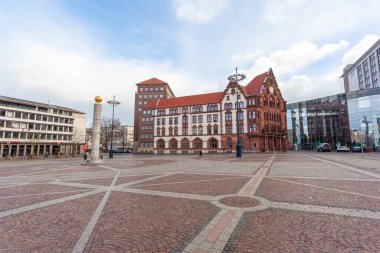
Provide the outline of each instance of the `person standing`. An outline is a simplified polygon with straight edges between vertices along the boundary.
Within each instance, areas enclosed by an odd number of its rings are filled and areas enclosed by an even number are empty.
[[[200,150],[199,153],[199,157],[202,158],[202,150]]]

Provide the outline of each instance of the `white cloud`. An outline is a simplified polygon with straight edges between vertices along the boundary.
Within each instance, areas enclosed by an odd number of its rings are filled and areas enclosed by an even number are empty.
[[[304,0],[266,0],[263,15],[264,20],[266,20],[275,25],[276,25],[280,24],[282,20],[290,16],[296,11],[300,8]]]
[[[228,0],[173,0],[172,3],[178,18],[192,22],[199,23],[208,23],[211,21],[220,13],[226,8],[228,4]]]
[[[343,66],[345,66],[348,64],[352,64],[362,56],[376,41],[380,39],[380,36],[375,34],[368,34],[364,36],[364,38],[351,48],[345,53],[342,59]]]
[[[234,54],[231,58],[232,61],[237,63],[242,64],[246,62],[250,62],[255,59],[260,55],[261,50],[256,50],[256,51],[248,53],[243,55],[244,54]]]
[[[257,59],[254,64],[247,72],[248,74],[252,73],[256,74],[261,73],[267,70],[271,67],[275,70],[276,75],[279,75],[293,72],[301,69],[305,67],[314,62],[315,62],[348,46],[349,42],[342,40],[337,43],[330,43],[319,47],[313,43],[309,42],[300,43],[296,44],[285,50],[280,50],[272,52],[269,56],[262,56]]]
[[[291,77],[288,81],[283,82],[279,81],[279,86],[282,92],[282,95],[287,102],[291,103],[313,99],[336,94],[344,92],[343,84],[339,78],[339,73],[336,71],[320,76],[313,76],[311,77],[307,75],[295,75]]]

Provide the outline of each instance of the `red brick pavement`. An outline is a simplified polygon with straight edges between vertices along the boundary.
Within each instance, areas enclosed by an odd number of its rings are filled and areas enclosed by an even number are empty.
[[[256,206],[260,204],[260,201],[257,200],[252,198],[246,197],[234,196],[232,197],[226,197],[219,200],[220,203],[227,206],[242,208],[247,208]]]
[[[116,185],[124,184],[127,183],[140,180],[155,176],[157,175],[143,175],[137,176],[137,175],[135,176],[127,176],[119,177],[117,180]]]
[[[299,203],[304,204],[319,205],[337,207],[354,208],[375,211],[380,211],[380,200],[372,198],[345,193],[333,191],[325,189],[315,188],[277,180],[265,178],[260,186],[256,195],[275,201]]]
[[[173,251],[178,252],[185,247],[188,243],[218,211],[218,208],[205,201],[192,200],[126,193],[113,192],[110,197],[93,233],[85,248],[85,252],[168,252]]]
[[[232,178],[241,178],[241,176],[227,175],[217,175],[197,174],[174,174],[176,175],[171,175],[169,176],[151,180],[152,181],[147,181],[142,183],[136,184],[136,186],[140,185],[155,184],[169,183],[176,182],[185,182],[203,180],[217,179]]]
[[[16,215],[12,215],[2,219],[0,229],[0,238],[1,252],[71,252],[76,243],[87,224],[104,194],[100,193],[95,195],[55,205],[26,212]]]
[[[341,216],[336,216],[311,213],[268,209],[263,211],[246,213],[240,221],[225,248],[223,252],[237,252],[241,253],[250,252],[264,253],[271,252],[324,252],[328,253],[339,252],[380,252],[380,220],[375,220]]]
[[[132,186],[130,187],[152,190],[161,191],[176,192],[193,194],[208,195],[214,196],[221,195],[237,193],[244,185],[250,179],[247,177],[245,178],[240,178],[228,179],[213,181],[185,182],[176,183],[168,184],[155,185],[141,186]]]
[[[66,181],[68,182],[72,182],[85,184],[98,185],[102,185],[107,186],[111,184],[113,180],[113,178],[111,177],[107,178],[102,178],[88,179],[80,180]]]
[[[331,188],[358,193],[374,196],[380,197],[380,181],[366,181],[346,180],[324,179],[311,179],[291,178],[280,178],[289,181],[302,183]]]
[[[71,192],[52,194],[37,195],[33,195],[22,197],[18,197],[4,198],[0,199],[0,212],[4,211],[17,208],[24,206],[35,204],[42,202],[60,198],[77,194],[82,193],[83,193],[90,190],[86,190],[86,191],[75,192]]]
[[[33,194],[50,193],[59,192],[69,191],[82,190],[87,190],[86,188],[67,186],[58,185],[44,184],[28,184],[30,185],[17,186],[9,187],[0,189],[0,195],[1,197],[12,196],[22,195]]]

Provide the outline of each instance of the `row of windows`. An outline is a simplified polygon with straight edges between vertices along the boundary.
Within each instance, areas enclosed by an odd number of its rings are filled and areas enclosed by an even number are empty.
[[[67,132],[73,132],[73,127],[64,126],[50,125],[43,124],[31,123],[12,121],[6,121],[0,120],[0,128],[10,128],[28,130],[54,131]]]
[[[204,133],[203,131],[204,129],[202,125],[198,125],[200,126],[193,126],[192,129],[192,135],[203,135]],[[214,126],[209,125],[206,127],[207,133],[207,135],[216,134],[218,134],[218,125],[214,125]],[[159,136],[166,136],[166,128],[164,127],[157,127],[156,131],[156,135]],[[176,125],[173,129],[173,127],[169,127],[168,129],[169,131],[169,135],[167,136],[177,136],[178,134],[178,128]],[[182,128],[182,135],[188,135],[188,129],[189,128],[186,127]]]
[[[235,108],[238,109],[244,108],[244,102],[235,102]],[[233,108],[233,104],[231,103],[225,103],[224,106],[225,110],[232,110]]]
[[[54,134],[36,133],[16,132],[4,131],[0,131],[0,139],[4,138],[9,139],[24,139],[35,140],[36,142],[46,140],[56,140],[71,141],[72,139],[72,135]]]
[[[229,112],[225,114],[225,121],[230,121],[234,120],[232,118],[232,114],[233,113]],[[238,115],[238,120],[244,120],[244,114],[241,110],[239,113],[238,111],[237,117]]]
[[[176,149],[178,148],[180,143],[180,147],[180,148],[185,149],[189,149],[190,147],[190,142],[187,138],[183,138],[179,144],[177,140],[173,138],[174,139],[169,140],[168,145],[169,149]],[[214,138],[211,138],[207,140],[207,147],[212,149],[217,148],[218,148],[218,140]],[[195,149],[203,148],[203,141],[199,138],[197,138],[192,141],[192,148],[197,148]],[[158,149],[162,149],[166,148],[165,141],[162,139],[160,139],[156,141],[156,146]]]
[[[169,120],[169,125],[173,125],[173,124],[177,125],[178,123],[178,117],[170,117]],[[164,118],[160,119],[162,118],[157,118],[157,122],[156,120],[157,125],[166,125],[166,119]]]
[[[142,128],[140,129],[145,130],[151,130],[155,127],[152,125],[144,126],[146,125],[144,125],[140,127]]]
[[[31,110],[36,110],[37,107],[37,111],[44,112],[48,112],[48,109],[43,107],[39,107],[28,105],[17,103],[12,102],[0,101],[0,106],[2,106],[16,108]],[[72,116],[72,112],[59,109],[54,109],[51,111],[55,114],[58,114],[63,115]]]
[[[270,113],[264,112],[264,119],[267,120],[272,121],[276,121],[281,122],[281,114]]]
[[[153,138],[153,134],[141,134],[141,137],[142,139],[147,138]]]
[[[152,147],[153,149],[153,143],[149,143],[143,142],[142,144],[141,142],[141,147]]]
[[[163,94],[157,94],[141,95],[142,94],[138,95],[139,99],[139,101],[140,103],[143,98],[146,99],[161,98],[165,97],[164,96]]]
[[[145,91],[146,92],[161,91],[165,90],[164,89],[164,87],[149,87],[151,88],[145,87],[146,88],[140,87],[139,90],[141,92]]]
[[[51,116],[38,114],[22,112],[15,111],[5,110],[0,109],[0,116],[5,117],[11,118],[26,119],[30,120],[43,121],[59,123],[68,124],[73,124],[74,120],[72,119],[61,117],[55,116]]]
[[[199,113],[203,112],[203,106],[201,105],[196,105],[196,106],[189,107],[191,106],[185,106],[181,108],[176,107],[172,108],[170,108],[168,112],[170,116],[171,115],[178,114],[184,113],[183,114],[187,113],[191,113],[191,112],[195,113]],[[207,105],[207,111],[218,111],[218,105],[216,104],[211,104]],[[157,110],[157,116],[161,116],[166,115],[166,109],[161,109]]]
[[[152,117],[142,117],[141,120],[143,122],[147,122],[152,121],[155,119]]]

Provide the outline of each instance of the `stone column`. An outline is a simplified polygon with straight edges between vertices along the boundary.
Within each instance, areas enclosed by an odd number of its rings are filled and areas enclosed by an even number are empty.
[[[26,155],[26,152],[27,146],[25,143],[24,146],[23,157],[27,156]]]
[[[16,147],[16,155],[14,156],[18,157],[19,155],[19,146],[21,145],[17,144]]]
[[[3,156],[3,152],[4,144],[3,144],[1,145],[0,146],[0,158],[4,157]]]
[[[102,98],[98,96],[95,99],[96,103],[94,105],[93,124],[92,131],[92,135],[91,156],[91,163],[97,163],[101,162],[101,159],[99,159],[100,135],[101,119],[102,103],[101,105]]]

